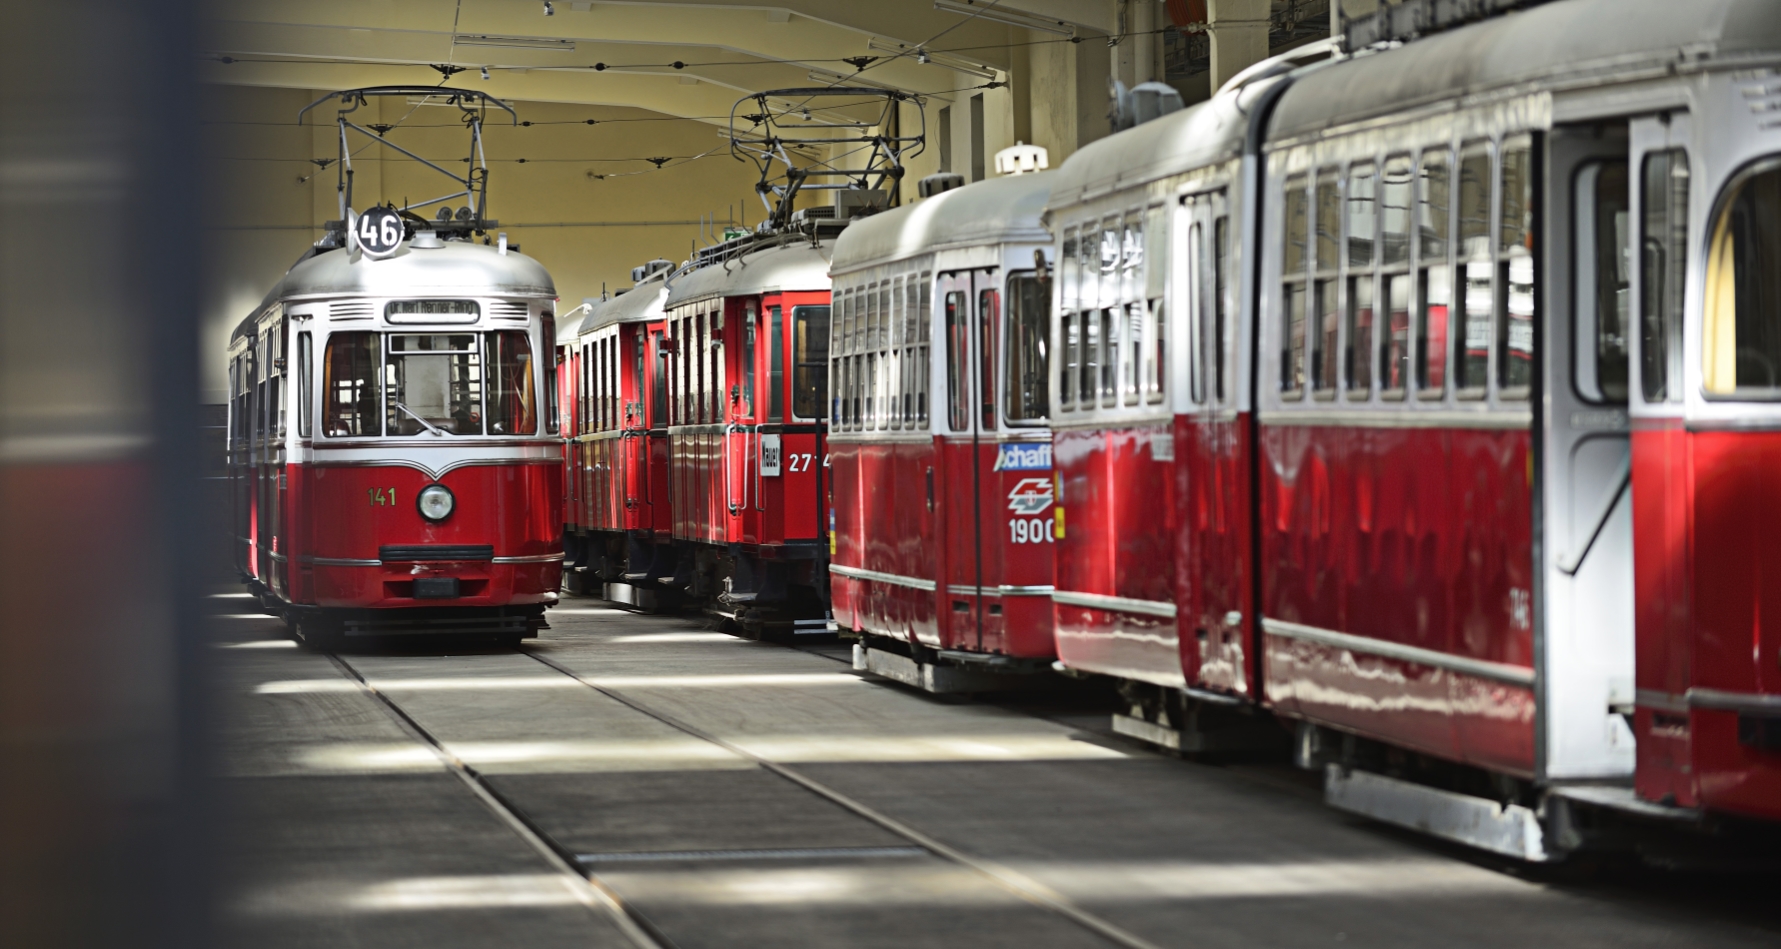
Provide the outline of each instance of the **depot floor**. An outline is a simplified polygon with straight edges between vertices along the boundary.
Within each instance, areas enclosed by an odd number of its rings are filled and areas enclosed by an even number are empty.
[[[637,616],[597,600],[568,599],[548,616],[553,628],[516,651],[414,646],[321,655],[289,644],[278,621],[244,612],[220,618],[228,893],[221,921],[226,945],[246,947],[371,946],[985,947],[1168,946],[1775,946],[1781,939],[1774,880],[1614,867],[1591,876],[1526,869],[1327,810],[1314,781],[1278,763],[1195,762],[1154,753],[1110,735],[1108,695],[1089,689],[1065,698],[982,701],[932,697],[852,672],[843,644],[794,648],[732,639],[693,616]],[[252,601],[216,598],[224,615]]]

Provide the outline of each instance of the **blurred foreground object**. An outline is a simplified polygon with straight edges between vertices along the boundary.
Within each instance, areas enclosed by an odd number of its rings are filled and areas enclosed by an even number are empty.
[[[0,72],[8,90],[0,132],[0,934],[6,946],[202,946],[208,942],[207,849],[200,819],[211,803],[203,780],[201,653],[193,552],[204,529],[196,497],[194,242],[196,202],[191,185],[191,22],[188,4],[166,0],[28,3],[8,2]]]

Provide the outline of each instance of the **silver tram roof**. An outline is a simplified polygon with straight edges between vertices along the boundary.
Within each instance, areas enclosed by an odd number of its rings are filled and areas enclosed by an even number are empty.
[[[584,317],[579,334],[584,335],[615,324],[652,321],[663,318],[664,302],[668,295],[665,279],[668,272],[661,271],[634,285],[631,289],[593,307]]]
[[[461,241],[442,241],[439,246],[415,248],[409,241],[390,257],[378,261],[343,249],[328,250],[303,258],[288,271],[236,331],[235,335],[251,335],[250,325],[259,314],[275,303],[346,297],[438,297],[442,296],[556,298],[556,291],[550,275],[539,261],[512,250],[503,255],[494,247]]]
[[[1212,99],[1160,117],[1086,145],[1070,155],[1052,175],[1050,209],[1061,208],[1177,174],[1242,156],[1250,113],[1262,91],[1279,80],[1269,77],[1232,89],[1220,91]]]
[[[1045,172],[985,180],[857,221],[849,226],[835,242],[830,274],[839,274],[943,248],[1021,242],[1050,243],[1050,235],[1040,220],[1057,173]]]
[[[1772,62],[1781,51],[1781,8],[1772,0],[1560,0],[1409,42],[1400,48],[1360,55],[1317,68],[1316,81],[1296,82],[1282,97],[1272,116],[1269,138],[1290,140],[1387,113],[1399,112],[1446,100],[1523,88],[1534,82],[1551,91],[1597,85],[1606,77],[1661,78],[1670,72],[1716,64]]]
[[[795,243],[776,245],[744,253],[737,258],[710,264],[680,275],[670,281],[664,307],[668,309],[718,296],[742,296],[787,291],[825,291],[830,288],[828,243],[814,245],[806,238],[798,238]]]

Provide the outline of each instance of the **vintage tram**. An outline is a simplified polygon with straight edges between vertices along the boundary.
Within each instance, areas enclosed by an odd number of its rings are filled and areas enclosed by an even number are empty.
[[[287,618],[304,641],[327,646],[342,637],[414,633],[476,635],[516,641],[540,628],[545,608],[556,601],[561,572],[560,513],[561,442],[552,398],[555,290],[543,266],[513,250],[440,237],[423,227],[385,259],[375,259],[354,247],[316,248],[295,265],[235,331],[231,340],[230,473],[235,489],[236,564],[266,608]]]
[[[1055,622],[1061,664],[1125,678],[1132,708],[1121,730],[1177,747],[1209,748],[1268,736],[1239,719],[1265,709],[1292,725],[1298,762],[1323,769],[1332,804],[1526,859],[1551,859],[1631,825],[1701,828],[1781,816],[1781,649],[1772,600],[1781,552],[1768,542],[1781,340],[1773,227],[1781,179],[1781,127],[1764,121],[1781,71],[1781,18],[1754,0],[1680,4],[1561,0],[1402,43],[1363,49],[1392,19],[1360,23],[1355,53],[1300,67],[1288,59],[1256,67],[1203,104],[1081,149],[1058,171],[1051,211],[1060,275],[1053,332],[1058,526]],[[1131,500],[1132,491],[1174,496],[1163,507]]]
[[[667,352],[666,429],[674,571],[661,579],[750,635],[779,637],[827,632],[826,455],[826,410],[830,305],[829,257],[835,235],[848,222],[798,212],[784,228],[741,236],[703,250],[666,281],[666,334],[653,343]]]
[[[830,352],[830,446],[835,548],[829,568],[836,625],[862,635],[855,665],[933,691],[975,691],[1013,683],[1005,674],[1049,670],[1054,658],[1049,595],[1052,591],[1052,484],[1047,352],[1050,296],[1049,235],[1041,223],[1052,175],[1037,173],[999,178],[935,194],[919,204],[887,211],[853,224],[837,241],[831,268],[835,306]]]
[[[576,365],[570,386],[577,394],[578,424],[570,438],[569,453],[574,460],[576,482],[571,489],[574,529],[565,535],[565,543],[575,554],[568,573],[574,589],[644,608],[669,606],[673,599],[659,581],[676,573],[668,482],[666,325],[663,306],[671,261],[658,259],[632,269],[633,287],[593,307],[584,319],[575,344]]]

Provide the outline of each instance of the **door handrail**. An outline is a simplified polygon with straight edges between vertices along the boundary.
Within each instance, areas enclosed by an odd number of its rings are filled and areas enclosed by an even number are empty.
[[[1620,466],[1616,479],[1616,487],[1609,495],[1595,517],[1592,528],[1583,544],[1572,554],[1561,557],[1557,565],[1559,570],[1567,576],[1574,576],[1592,549],[1621,498],[1630,485],[1631,458],[1630,450]]]

